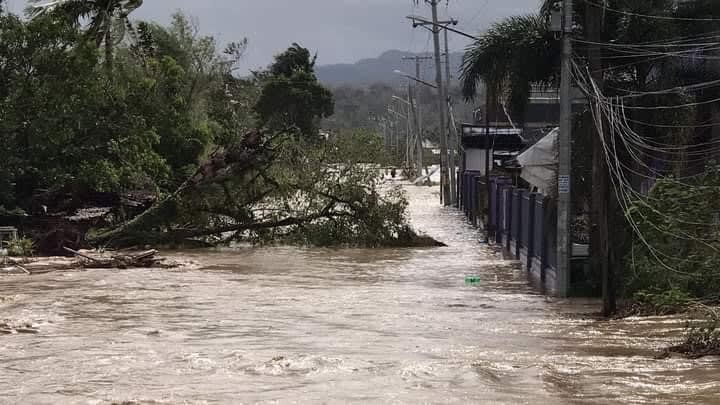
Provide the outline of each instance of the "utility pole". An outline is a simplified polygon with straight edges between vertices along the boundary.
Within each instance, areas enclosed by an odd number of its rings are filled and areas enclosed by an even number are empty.
[[[410,111],[410,101],[394,95],[391,97],[395,100],[399,101],[405,105],[405,114],[400,113],[393,110],[389,108],[389,111],[395,115],[400,118],[404,118],[406,122],[406,130],[404,148],[403,152],[405,161],[405,168],[409,168],[410,164],[410,154],[411,152],[409,147],[410,143],[411,120]]]
[[[401,130],[400,121],[402,119],[408,120],[409,118],[408,116],[401,113],[393,109],[392,107],[388,106],[388,111],[394,118],[393,122],[395,130],[395,154],[399,163],[402,158],[402,154],[400,150],[400,134]],[[406,162],[407,160],[407,156],[405,156]]]
[[[449,164],[447,126],[447,111],[445,98],[446,96],[445,87],[442,78],[442,66],[440,56],[440,40],[439,36],[440,28],[435,25],[432,27],[434,47],[436,72],[436,78],[439,94],[440,123],[439,127],[441,152],[441,193],[444,205],[448,206],[452,204],[452,198],[450,194],[449,179]],[[432,8],[432,20],[434,24],[438,24],[438,12],[437,7],[440,0],[429,0]]]
[[[406,133],[404,149],[405,157],[405,169],[409,171],[411,163],[411,154],[412,152],[410,147],[411,135],[411,121],[409,101],[408,99],[406,106]]]
[[[438,20],[438,5],[441,0],[424,0],[432,7],[432,21],[425,21],[419,18],[411,17],[414,27],[430,25],[433,34],[434,50],[434,55],[436,71],[436,83],[438,90],[438,106],[440,113],[439,131],[441,155],[440,159],[441,183],[441,197],[443,205],[448,206],[452,204],[449,174],[448,138],[447,134],[448,130],[447,121],[448,110],[446,100],[445,86],[443,80],[440,44],[440,30],[444,28]]]
[[[457,197],[456,165],[456,156],[460,156],[457,152],[458,141],[454,135],[454,131],[450,131],[451,120],[448,120],[449,158],[449,173],[450,183],[451,205],[455,205]],[[450,70],[450,59],[448,35],[448,30],[444,30],[445,54],[446,83],[445,90],[445,103],[448,110],[448,116],[450,113],[450,102],[451,102],[449,94],[450,90],[451,75]],[[456,24],[456,20],[451,20]]]
[[[421,93],[419,83],[415,82],[413,85],[415,90],[413,95],[416,104],[410,106],[415,108],[414,114],[416,123],[417,136],[415,140],[416,144],[416,158],[417,172],[418,176],[422,176],[423,168],[423,131],[422,120],[421,97]],[[421,65],[421,61],[434,59],[430,56],[421,56],[417,55],[415,56],[403,57],[402,60],[413,60],[415,63],[415,78],[420,80]]]
[[[423,174],[423,157],[422,136],[422,132],[419,115],[419,105],[416,106],[416,102],[417,96],[414,96],[413,87],[412,83],[408,83],[408,97],[416,131],[415,144],[416,149],[415,156],[416,175],[421,178]]]
[[[590,243],[592,268],[596,274],[602,274],[603,315],[609,317],[617,311],[615,268],[612,258],[615,257],[613,249],[620,237],[612,231],[613,222],[610,213],[615,212],[617,208],[617,203],[615,197],[610,188],[609,171],[605,157],[603,143],[599,133],[594,129],[596,125],[588,125],[592,132],[593,145],[591,223]],[[588,42],[588,66],[594,80],[601,89],[604,85],[602,49],[598,44],[602,41],[603,25],[603,8],[596,6],[590,6],[585,9],[585,35]],[[608,127],[604,117],[598,124]],[[613,234],[612,243],[610,235]]]
[[[388,134],[388,130],[386,120],[384,117],[380,117],[380,125],[382,129],[385,149],[386,155],[388,156],[390,155],[390,151]]]
[[[392,147],[393,155],[395,159],[395,162],[397,162],[398,154],[398,119],[393,113],[389,106],[388,111],[391,122],[392,128]]]
[[[558,194],[557,233],[557,264],[558,296],[565,297],[569,296],[570,280],[571,233],[570,225],[571,213],[571,143],[572,119],[571,76],[573,13],[573,0],[564,0],[563,4],[564,8],[563,15],[561,83],[560,88],[560,118],[559,151]]]

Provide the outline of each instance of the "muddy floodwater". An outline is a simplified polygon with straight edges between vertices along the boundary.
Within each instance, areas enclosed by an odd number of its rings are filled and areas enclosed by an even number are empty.
[[[683,322],[672,318],[650,318],[603,322],[579,314],[596,311],[597,302],[548,300],[528,286],[525,272],[494,250],[478,242],[478,235],[456,210],[440,208],[435,188],[409,188],[412,220],[417,228],[450,245],[446,248],[382,250],[338,250],[283,248],[244,249],[176,254],[177,258],[195,263],[176,270],[101,270],[0,278],[0,322],[31,325],[35,333],[0,334],[0,404],[97,404],[126,402],[155,404],[274,403],[369,403],[630,404],[720,404],[720,362],[717,358],[653,360],[659,350],[681,338]],[[467,275],[478,275],[481,283],[464,285]]]

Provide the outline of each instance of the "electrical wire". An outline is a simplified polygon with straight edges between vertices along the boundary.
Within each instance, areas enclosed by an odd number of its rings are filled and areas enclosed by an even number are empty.
[[[717,237],[713,236],[706,238],[696,237],[680,230],[673,232],[659,227],[639,210],[629,211],[633,204],[640,204],[662,217],[670,223],[680,223],[696,226],[714,227],[714,224],[685,221],[667,215],[654,208],[648,201],[652,198],[635,191],[624,173],[631,172],[639,173],[631,169],[619,159],[616,142],[617,134],[623,134],[624,127],[629,128],[626,124],[624,109],[621,115],[609,113],[608,108],[612,103],[596,103],[591,105],[591,111],[602,142],[607,164],[610,172],[613,185],[618,201],[626,213],[626,218],[634,232],[658,263],[665,268],[678,274],[689,275],[670,266],[664,259],[679,260],[679,258],[668,255],[660,251],[651,245],[641,231],[637,221],[632,216],[632,211],[640,216],[644,223],[662,234],[675,238],[689,240],[699,243],[717,252],[717,247],[707,242],[717,242]],[[573,64],[573,75],[579,86],[586,93],[593,92],[596,99],[602,99],[602,94],[592,78],[588,80],[580,74],[576,63]],[[633,151],[626,137],[620,136],[626,150],[634,160],[649,168]],[[612,137],[609,140],[601,117],[605,118]],[[683,259],[685,263],[694,263],[690,260]]]
[[[583,0],[586,4],[597,7],[610,12],[622,15],[650,19],[670,21],[699,22],[720,22],[720,18],[698,18],[680,17],[656,15],[646,14],[615,9],[601,4],[596,3],[590,0]]]

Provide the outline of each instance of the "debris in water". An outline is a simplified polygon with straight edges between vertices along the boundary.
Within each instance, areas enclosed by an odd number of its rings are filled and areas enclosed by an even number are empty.
[[[7,321],[0,321],[0,334],[4,335],[17,334],[35,334],[39,333],[39,330],[29,322],[15,322],[15,323],[5,320]]]
[[[466,276],[465,280],[465,284],[468,285],[475,285],[480,284],[481,280],[480,276]]]

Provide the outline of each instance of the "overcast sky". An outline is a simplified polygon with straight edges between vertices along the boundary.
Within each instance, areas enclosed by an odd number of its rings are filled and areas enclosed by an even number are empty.
[[[433,49],[427,31],[420,28],[414,29],[405,17],[409,14],[430,16],[430,8],[421,0],[419,6],[415,7],[412,0],[145,0],[144,5],[131,16],[135,18],[150,19],[164,23],[168,22],[171,14],[179,9],[199,19],[200,27],[203,32],[214,35],[222,42],[229,42],[248,37],[249,45],[244,68],[252,69],[267,65],[274,55],[296,42],[318,53],[319,64],[351,63],[363,58],[375,57],[384,51],[392,49],[420,52]],[[449,0],[449,5],[441,1],[440,13],[443,18],[449,15],[460,20],[458,28],[472,34],[480,32],[496,19],[511,15],[537,11],[540,0]],[[461,50],[468,42],[457,36],[451,35],[451,49]],[[5,0],[12,11],[21,12],[25,4],[25,0]]]

